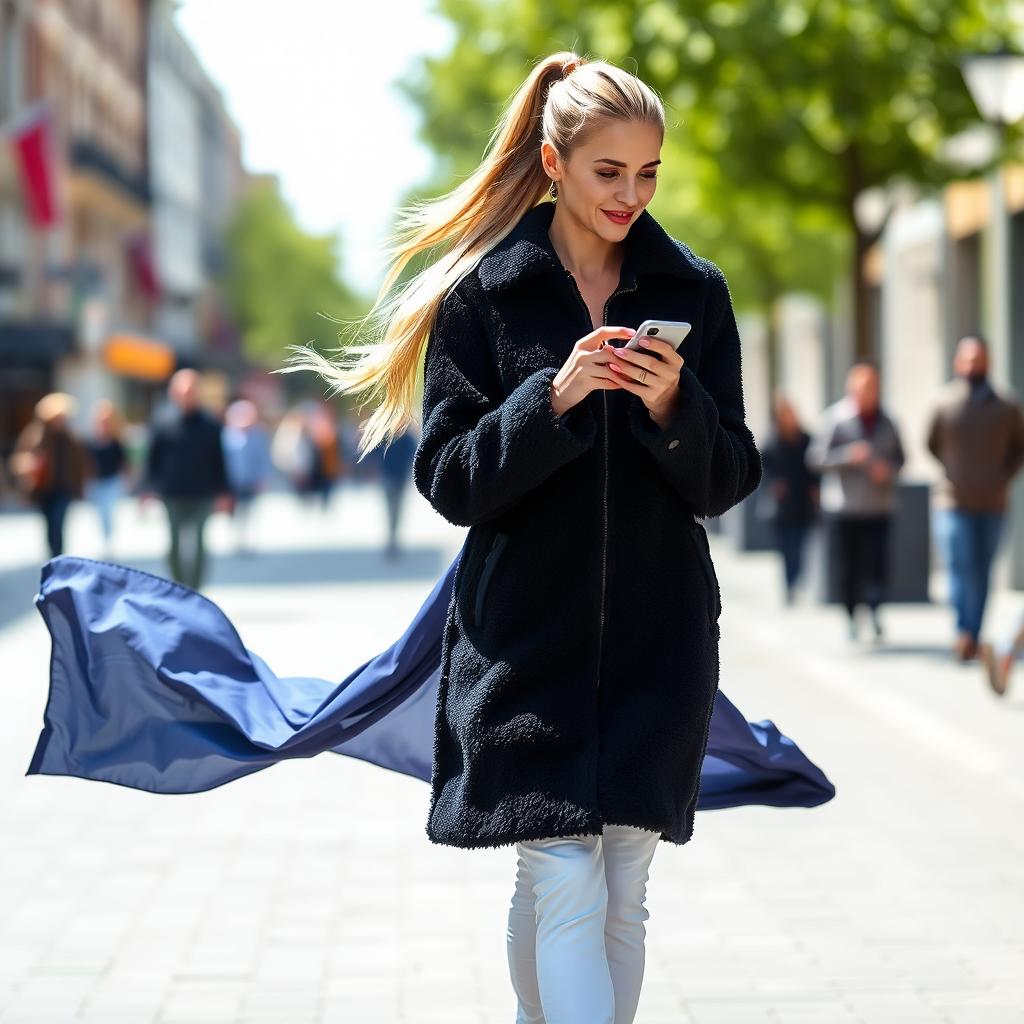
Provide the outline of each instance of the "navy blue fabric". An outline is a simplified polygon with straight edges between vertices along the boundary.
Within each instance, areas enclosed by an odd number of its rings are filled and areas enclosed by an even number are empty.
[[[109,782],[158,793],[190,793],[206,791],[289,758],[311,757],[330,750],[430,782],[442,632],[461,550],[395,644],[355,668],[341,681],[279,676],[256,654],[246,648],[229,618],[208,598],[175,582],[129,567],[71,556],[57,557],[44,564],[36,604],[52,637],[50,684],[43,729],[26,774],[66,775]],[[701,777],[700,810],[753,804],[811,807],[828,801],[836,792],[824,773],[769,721],[749,723],[719,690]]]

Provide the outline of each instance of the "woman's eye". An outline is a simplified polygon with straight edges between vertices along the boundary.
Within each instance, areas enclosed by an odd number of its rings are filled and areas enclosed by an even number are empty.
[[[610,179],[617,176],[617,172],[613,171],[608,172],[597,172],[599,176],[606,179]],[[658,177],[656,173],[646,173],[639,175],[642,177],[649,180],[654,180]]]

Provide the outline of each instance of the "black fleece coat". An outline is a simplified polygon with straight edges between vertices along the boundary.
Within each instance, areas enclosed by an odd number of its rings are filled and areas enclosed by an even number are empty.
[[[679,410],[664,430],[656,426],[640,398],[624,390],[594,391],[561,417],[550,406],[550,384],[577,340],[595,328],[573,278],[560,263],[547,233],[555,205],[546,201],[532,208],[443,300],[427,344],[424,367],[423,428],[413,463],[416,487],[450,523],[468,526],[443,635],[427,836],[434,843],[463,847],[501,846],[528,839],[601,832],[605,823],[659,830],[661,839],[682,845],[691,837],[701,767],[718,679],[721,597],[702,518],[723,513],[757,488],[762,472],[760,456],[744,417],[740,342],[726,280],[717,267],[668,235],[645,209],[627,233],[620,282],[604,307],[606,324],[637,327],[646,317],[689,321],[694,327],[683,344]]]

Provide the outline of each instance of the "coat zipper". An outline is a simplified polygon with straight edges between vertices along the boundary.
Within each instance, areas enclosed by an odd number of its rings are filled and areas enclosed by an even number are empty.
[[[603,637],[605,617],[605,603],[607,568],[608,518],[608,487],[609,439],[607,401],[607,391],[602,390],[604,430],[603,447],[604,454],[603,509],[602,581],[600,615],[598,659],[598,689],[600,685],[601,659],[603,648]],[[589,309],[586,304],[571,272],[567,269],[565,270],[584,309],[590,333],[594,328]],[[613,291],[605,301],[602,317],[602,326],[607,326],[608,309],[611,299],[617,295],[636,290],[637,285],[635,281],[631,287]]]

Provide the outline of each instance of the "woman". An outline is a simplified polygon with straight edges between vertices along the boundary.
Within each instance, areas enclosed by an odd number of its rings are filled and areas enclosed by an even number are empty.
[[[88,455],[84,446],[71,431],[68,422],[77,407],[74,398],[62,392],[53,392],[40,399],[34,408],[35,415],[18,436],[10,462],[10,468],[22,491],[39,509],[45,519],[47,544],[52,558],[63,553],[65,519],[72,501],[82,498],[89,472]]]
[[[362,455],[408,426],[420,357],[425,354],[422,431],[413,464],[415,485],[450,522],[469,527],[463,547],[400,640],[340,682],[279,679],[242,641],[217,607],[183,587],[137,571],[71,558],[44,566],[39,602],[55,643],[47,721],[28,773],[75,774],[161,792],[199,792],[291,757],[333,750],[419,777],[432,784],[426,831],[431,842],[466,848],[515,846],[519,866],[508,919],[508,958],[520,1022],[623,1024],[635,1016],[644,966],[645,882],[657,842],[688,842],[695,809],[750,803],[813,806],[832,798],[832,784],[769,722],[748,726],[718,690],[720,594],[701,518],[727,510],[756,488],[762,467],[744,418],[739,340],[725,280],[718,268],[666,234],[648,213],[663,132],[662,106],[647,86],[611,65],[559,52],[538,64],[514,98],[480,169],[447,196],[414,212],[381,291],[383,297],[416,252],[450,240],[447,254],[370,312],[383,326],[379,345],[361,346],[358,363],[343,367],[304,349],[288,369],[317,368],[340,390],[378,392],[381,399],[361,438]],[[680,354],[656,339],[635,354],[611,346],[645,318],[687,319],[694,327]],[[119,701],[117,731],[97,710]],[[550,186],[558,200],[535,206]]]
[[[124,491],[123,480],[127,464],[126,453],[122,440],[122,425],[115,406],[109,399],[100,399],[93,408],[93,433],[87,444],[91,459],[93,475],[88,488],[90,498],[96,509],[101,529],[104,557],[110,557],[114,526],[114,519],[117,502]]]
[[[808,533],[817,516],[820,475],[807,466],[806,452],[812,438],[802,427],[794,407],[782,392],[776,394],[773,404],[773,431],[761,450],[766,488],[769,499],[769,513],[778,549],[782,557],[786,606],[794,603],[796,586],[802,574],[804,550]]]
[[[645,208],[654,197],[664,131],[663,106],[646,84],[611,65],[562,52],[538,64],[504,114],[493,152],[464,184],[420,215],[397,265],[430,242],[453,238],[450,254],[424,273],[394,316],[389,345],[368,353],[357,367],[320,367],[343,390],[387,379],[391,392],[370,420],[367,444],[406,417],[405,384],[426,340],[422,435],[413,464],[416,487],[447,520],[470,529],[444,638],[428,836],[435,843],[468,848],[516,844],[519,870],[509,922],[509,958],[522,1021],[631,1022],[641,990],[647,868],[659,840],[682,844],[691,838],[700,772],[718,682],[720,594],[701,517],[721,514],[756,489],[761,476],[760,456],[744,419],[739,339],[725,279],[718,268],[666,234]],[[637,352],[618,347],[646,317],[688,321],[694,326],[679,354],[666,342],[648,337]],[[549,188],[556,202],[535,205]]]

